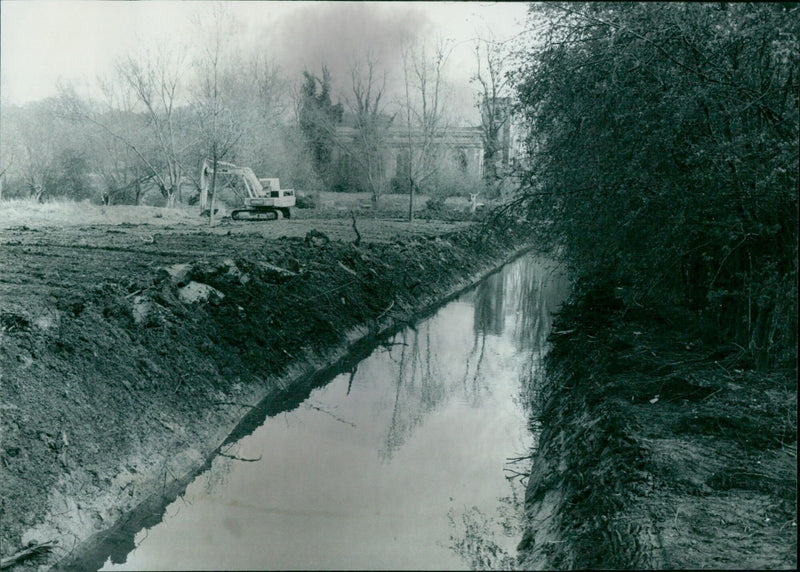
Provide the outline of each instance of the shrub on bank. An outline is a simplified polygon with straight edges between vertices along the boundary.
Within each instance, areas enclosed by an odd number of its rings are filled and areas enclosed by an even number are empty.
[[[798,178],[799,141],[798,92],[800,29],[796,26],[798,7],[792,4],[607,3],[571,5],[545,3],[534,8],[546,24],[541,46],[524,54],[514,78],[522,116],[532,128],[526,138],[529,166],[523,178],[524,205],[534,219],[549,222],[541,238],[562,247],[569,262],[580,275],[601,277],[631,287],[634,306],[666,300],[688,308],[706,323],[707,341],[733,340],[755,356],[762,367],[795,359],[797,342]]]

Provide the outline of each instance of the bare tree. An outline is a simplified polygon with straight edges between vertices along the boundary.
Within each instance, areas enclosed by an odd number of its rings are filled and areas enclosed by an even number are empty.
[[[288,119],[290,102],[289,89],[277,65],[261,52],[248,57],[234,57],[226,65],[222,75],[222,82],[225,87],[225,101],[236,120],[241,134],[236,150],[236,156],[253,168],[256,172],[271,173],[275,173],[285,167],[285,150],[283,136],[284,122]]]
[[[6,173],[10,164],[10,163],[0,171],[0,202],[2,201],[3,195],[3,188],[6,177]]]
[[[0,133],[0,201],[2,201],[3,195],[3,186],[5,182],[7,173],[14,164],[14,153],[13,149],[10,149],[4,133]]]
[[[55,117],[53,108],[50,101],[46,101],[26,110],[19,120],[17,135],[19,139],[20,156],[19,165],[23,181],[29,192],[29,196],[41,203],[49,190],[49,183],[53,180],[56,169],[57,153],[54,125]]]
[[[507,141],[509,116],[508,97],[509,87],[506,73],[508,54],[504,44],[492,38],[477,40],[475,45],[476,71],[471,80],[478,85],[478,98],[477,105],[481,113],[481,134],[484,150],[483,162],[484,166],[483,174],[486,188],[492,195],[497,193],[502,177],[500,165],[507,162],[508,156],[502,156],[503,150],[508,148],[509,141]]]
[[[183,169],[176,139],[176,107],[181,77],[184,67],[184,62],[180,50],[160,49],[156,55],[148,51],[138,57],[128,55],[117,62],[116,69],[118,77],[132,92],[137,102],[142,106],[148,118],[154,145],[158,149],[160,168],[150,164],[152,175],[168,205],[173,206],[179,194]]]
[[[388,116],[385,112],[385,104],[382,100],[386,85],[386,73],[379,82],[376,71],[377,63],[371,51],[366,54],[366,69],[362,68],[361,62],[354,62],[351,68],[352,98],[347,97],[346,102],[352,113],[355,121],[354,138],[352,142],[336,138],[337,143],[353,158],[359,168],[359,173],[370,191],[373,204],[377,205],[379,197],[383,194],[386,180],[383,156],[387,132],[395,116]]]
[[[6,130],[2,128],[2,122],[0,122],[0,201],[2,201],[3,195],[3,186],[6,180],[6,175],[13,166],[15,162],[15,150],[13,147],[13,142]],[[8,107],[8,101],[5,93],[0,92],[0,119],[2,119],[3,113]],[[5,83],[5,78],[0,73],[0,82]]]
[[[264,55],[258,54],[249,61],[249,77],[252,81],[246,81],[245,85],[254,85],[254,96],[258,117],[264,125],[276,126],[286,117],[289,107],[288,100],[285,95],[288,91],[286,81],[282,78],[279,67]]]
[[[152,180],[154,175],[135,153],[132,147],[143,147],[147,126],[141,115],[135,112],[136,103],[132,92],[119,82],[112,76],[100,76],[97,81],[104,96],[105,116],[102,120],[104,124],[114,125],[115,134],[99,127],[92,136],[92,145],[97,150],[98,168],[105,185],[101,199],[107,205],[131,199],[135,205],[139,205],[146,188],[146,184]]]
[[[217,172],[217,163],[227,157],[241,137],[242,130],[229,105],[230,87],[223,79],[226,50],[226,38],[231,37],[234,27],[231,16],[224,4],[215,2],[211,7],[210,30],[200,31],[206,39],[202,57],[198,61],[199,86],[196,99],[196,107],[203,141],[212,169],[212,173],[209,192],[209,225],[213,226],[215,222]]]
[[[9,180],[9,190],[18,195],[26,195],[42,203],[47,197],[62,196],[80,200],[90,197],[93,189],[90,180],[90,150],[85,131],[68,124],[59,113],[59,102],[57,98],[49,98],[42,101],[29,103],[22,106],[11,106],[3,110],[2,137],[2,164],[0,170],[7,173]]]
[[[405,94],[405,100],[401,103],[405,111],[406,122],[405,131],[408,155],[405,167],[409,188],[409,222],[414,220],[414,191],[428,182],[438,170],[441,164],[444,141],[449,125],[445,111],[443,71],[453,46],[449,41],[441,40],[435,45],[433,55],[428,58],[424,44],[418,51],[407,45],[402,51]]]
[[[119,155],[121,151],[115,145],[122,145],[129,156],[118,159],[128,166],[133,164],[130,153],[141,163],[141,173],[134,175],[134,180],[155,182],[168,206],[173,206],[179,196],[183,169],[178,131],[178,105],[180,81],[184,65],[181,52],[163,46],[156,52],[148,51],[135,55],[130,54],[117,60],[112,75],[99,78],[99,83],[105,98],[102,106],[82,100],[71,86],[60,86],[60,114],[73,120],[88,122],[102,131],[105,148],[112,155]],[[139,128],[135,118],[140,115],[145,116],[144,128]],[[119,179],[119,172],[112,179]]]

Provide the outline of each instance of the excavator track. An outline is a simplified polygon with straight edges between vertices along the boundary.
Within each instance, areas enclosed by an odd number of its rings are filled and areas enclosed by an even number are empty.
[[[237,209],[232,211],[230,216],[234,220],[252,221],[275,220],[283,218],[290,218],[290,213],[289,209],[283,208],[268,208],[256,209],[251,208],[247,209]]]
[[[281,218],[280,213],[276,210],[254,209],[238,209],[231,212],[231,218],[234,220],[252,221],[275,220]]]

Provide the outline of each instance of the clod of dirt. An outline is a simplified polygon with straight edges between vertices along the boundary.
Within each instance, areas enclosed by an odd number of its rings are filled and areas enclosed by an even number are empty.
[[[224,261],[199,260],[192,264],[192,268],[187,277],[187,282],[190,280],[204,283],[222,274],[227,274],[231,267]]]
[[[226,269],[226,275],[232,278],[237,281],[242,285],[247,284],[251,280],[250,276],[241,270],[236,264],[234,260],[230,259],[225,259],[223,264]]]
[[[178,289],[178,296],[182,303],[210,302],[214,303],[224,298],[224,294],[209,285],[193,281],[190,281],[187,285]]]
[[[329,237],[324,233],[315,229],[313,229],[307,233],[305,237],[305,243],[310,246],[317,246],[315,247],[323,246],[329,243],[330,241]]]
[[[262,275],[262,279],[268,282],[275,283],[282,283],[293,277],[297,276],[297,273],[266,262],[255,262]]]
[[[146,298],[142,296],[136,296],[133,300],[132,307],[132,311],[131,311],[134,321],[137,325],[141,325],[145,324],[152,308],[152,303]]]
[[[176,264],[162,268],[160,272],[162,278],[167,279],[167,278],[176,286],[183,286],[189,281],[188,279],[189,275],[192,270],[192,265],[187,263],[183,263],[181,264]]]

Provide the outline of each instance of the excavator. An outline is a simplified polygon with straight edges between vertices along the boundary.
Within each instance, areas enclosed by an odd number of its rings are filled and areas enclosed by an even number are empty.
[[[226,177],[229,182],[231,178],[241,178],[247,195],[242,197],[245,208],[238,208],[232,211],[230,215],[233,220],[274,220],[280,218],[291,218],[291,207],[295,206],[297,200],[293,189],[280,189],[279,178],[258,178],[251,168],[238,166],[231,163],[217,161],[216,166],[217,179],[216,184],[218,189],[222,188],[223,181],[220,176]],[[201,213],[209,212],[208,193],[214,171],[213,162],[207,159],[203,163],[200,176],[200,203]]]

